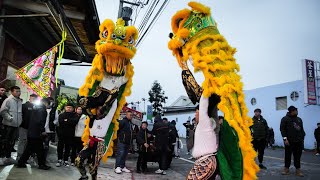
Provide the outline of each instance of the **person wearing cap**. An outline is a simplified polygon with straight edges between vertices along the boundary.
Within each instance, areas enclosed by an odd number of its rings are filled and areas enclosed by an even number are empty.
[[[268,132],[268,126],[267,122],[263,117],[261,114],[261,108],[260,110],[259,108],[254,110],[254,115],[252,119],[253,119],[253,124],[250,128],[252,133],[253,139],[252,143],[253,143],[254,150],[258,152],[258,156],[259,166],[261,169],[268,169],[262,164],[263,160],[264,152],[267,140]]]
[[[294,161],[294,165],[296,169],[296,176],[304,177],[302,176],[304,176],[301,171],[300,168],[300,162],[302,153],[303,143],[305,135],[305,132],[303,127],[303,123],[302,119],[298,116],[298,110],[295,106],[290,106],[286,115],[281,120],[280,128],[281,134],[282,135],[285,147],[285,165],[284,169],[282,173],[284,175],[288,175],[290,174],[289,170],[291,163],[291,156],[293,153]]]
[[[58,157],[58,161],[56,164],[57,167],[60,167],[62,165],[69,166],[68,160],[70,153],[70,152],[72,145],[72,141],[74,136],[75,130],[75,126],[76,126],[78,122],[80,117],[75,114],[74,109],[74,105],[71,103],[67,103],[65,106],[65,112],[61,113],[58,118],[59,124],[59,137],[57,149]]]
[[[147,171],[147,153],[149,149],[150,144],[150,140],[151,134],[147,128],[148,127],[148,123],[145,121],[143,121],[141,125],[141,127],[137,135],[137,142],[139,146],[139,154],[136,167],[137,169],[137,173],[141,173],[141,169],[143,173]]]
[[[319,156],[320,154],[320,123],[317,123],[317,127],[314,132],[315,140],[316,138],[317,147],[317,151],[316,155]]]

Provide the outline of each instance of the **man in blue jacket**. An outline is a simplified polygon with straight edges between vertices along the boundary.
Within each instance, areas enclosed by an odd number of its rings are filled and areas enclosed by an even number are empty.
[[[118,139],[117,150],[116,163],[115,168],[116,166],[115,171],[117,174],[121,174],[123,172],[130,173],[131,171],[126,168],[125,165],[126,158],[132,141],[132,127],[131,129],[132,123],[132,113],[131,111],[127,111],[126,113],[126,117],[119,121]]]
[[[300,164],[303,147],[303,143],[305,135],[305,132],[303,127],[303,123],[302,119],[298,116],[298,109],[293,106],[288,107],[288,111],[287,115],[282,118],[281,121],[280,128],[281,134],[283,138],[285,147],[285,167],[283,172],[281,173],[284,175],[290,175],[289,170],[291,163],[291,157],[293,153],[294,161],[294,165],[296,169],[296,171],[295,175],[298,176],[302,177],[304,176],[301,171],[300,168]]]

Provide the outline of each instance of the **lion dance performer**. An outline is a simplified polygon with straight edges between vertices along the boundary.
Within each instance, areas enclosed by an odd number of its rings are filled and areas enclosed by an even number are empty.
[[[193,155],[196,159],[194,166],[189,173],[187,179],[215,179],[218,173],[223,180],[236,180],[243,179],[248,180],[257,179],[256,174],[259,169],[254,160],[256,154],[252,146],[251,141],[252,137],[249,128],[252,124],[252,119],[247,116],[248,111],[245,104],[244,95],[240,76],[237,74],[239,67],[233,56],[236,50],[229,45],[222,35],[218,31],[216,22],[212,19],[209,8],[197,2],[189,2],[190,9],[185,9],[178,11],[172,18],[171,26],[173,31],[170,35],[171,40],[169,41],[168,46],[173,53],[182,69],[182,80],[188,95],[194,103],[199,103],[199,122],[196,129]],[[194,68],[194,71],[201,71],[205,77],[201,87],[197,83],[187,65],[189,59]],[[214,119],[217,115],[217,109],[223,112],[225,120],[220,127],[219,140],[214,130],[218,126]]]
[[[111,20],[107,19],[99,26],[100,34],[100,39],[96,43],[96,47],[97,53],[93,61],[91,70],[86,78],[84,85],[79,89],[79,104],[87,114],[86,127],[82,139],[84,143],[84,147],[76,159],[76,165],[82,175],[80,179],[88,179],[84,163],[87,158],[88,161],[90,174],[94,180],[97,178],[97,169],[101,159],[106,161],[108,156],[112,156],[113,140],[117,138],[118,122],[117,122],[122,108],[126,101],[125,97],[130,95],[131,91],[133,72],[133,67],[130,61],[134,56],[136,51],[135,44],[138,34],[136,28],[132,26],[125,26],[124,20],[118,19],[115,25]]]

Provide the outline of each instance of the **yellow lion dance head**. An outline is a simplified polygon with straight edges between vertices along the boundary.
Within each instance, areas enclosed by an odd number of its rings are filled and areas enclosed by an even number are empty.
[[[108,74],[115,75],[119,75],[124,72],[124,68],[134,56],[136,52],[135,43],[137,39],[138,35],[137,29],[133,26],[125,26],[125,21],[121,18],[117,20],[115,25],[112,20],[108,19],[103,22],[99,27],[100,33],[99,35],[100,39],[96,43],[96,49],[98,54],[102,56],[104,63],[105,70]]]

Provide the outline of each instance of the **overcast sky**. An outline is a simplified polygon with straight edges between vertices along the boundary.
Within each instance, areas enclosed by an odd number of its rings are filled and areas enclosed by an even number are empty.
[[[240,72],[245,89],[252,89],[302,79],[301,63],[301,59],[307,58],[320,61],[320,1],[316,0],[310,0],[306,1],[298,0],[266,0],[262,1],[242,0],[235,1],[227,0],[202,0],[201,2],[205,4],[211,8],[212,15],[218,24],[218,28],[221,34],[225,36],[230,45],[236,48],[237,52],[235,56],[240,67]],[[171,0],[153,28],[138,49],[136,55],[132,61],[135,73],[133,80],[132,95],[128,98],[128,102],[137,101],[141,101],[141,98],[148,98],[148,93],[154,80],[158,80],[162,86],[168,99],[167,105],[169,105],[182,95],[186,95],[185,91],[181,82],[181,71],[175,59],[167,48],[167,44],[169,40],[168,35],[171,31],[170,22],[171,18],[176,11],[187,7],[189,1],[181,0]],[[79,67],[61,66],[59,70],[59,78],[64,79],[68,86],[80,87],[83,83],[89,67]],[[100,21],[109,18],[115,21],[118,13],[118,3],[102,0],[96,0]],[[200,84],[203,78],[201,74],[197,73],[196,77]]]

